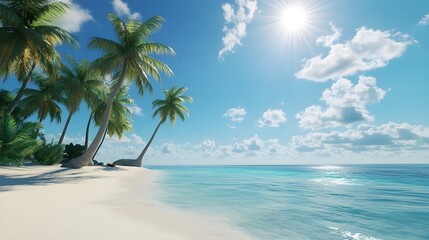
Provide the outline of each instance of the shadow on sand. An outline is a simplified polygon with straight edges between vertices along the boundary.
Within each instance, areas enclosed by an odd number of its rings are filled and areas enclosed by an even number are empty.
[[[101,178],[100,176],[95,176],[95,174],[88,173],[87,171],[82,171],[79,169],[75,169],[63,168],[55,169],[42,173],[38,175],[30,175],[23,170],[23,174],[15,174],[12,176],[3,175],[0,167],[0,192],[12,190],[15,187],[22,186],[37,185],[41,186],[42,185],[56,184],[67,183],[71,183],[83,180]],[[122,171],[122,169],[115,167],[95,167],[98,168],[94,171]]]

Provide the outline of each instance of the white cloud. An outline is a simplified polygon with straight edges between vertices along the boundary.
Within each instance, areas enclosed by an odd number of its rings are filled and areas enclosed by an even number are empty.
[[[397,32],[376,30],[370,28],[362,27],[357,30],[356,34],[352,40],[342,43],[338,43],[334,44],[333,42],[339,34],[340,30],[331,25],[334,34],[330,36],[325,36],[318,39],[318,42],[331,49],[325,58],[320,55],[312,58],[305,61],[302,69],[294,75],[298,78],[319,82],[323,82],[332,79],[337,79],[341,77],[353,75],[359,72],[366,71],[386,66],[390,60],[400,57],[405,51],[407,46],[415,42],[408,35]]]
[[[69,4],[69,8],[64,16],[56,21],[55,25],[60,27],[72,33],[75,33],[80,31],[80,26],[86,22],[93,20],[93,18],[91,15],[89,10],[83,8],[79,5],[75,3],[71,0],[62,0],[62,2]]]
[[[121,0],[113,0],[112,4],[115,12],[120,16],[125,16],[129,18],[130,19],[134,19],[138,20],[141,18],[141,14],[138,12],[131,13],[131,11],[127,3]]]
[[[294,136],[292,140],[292,145],[295,150],[302,152],[309,152],[321,150],[330,150],[335,149],[345,151],[357,152],[357,153],[365,151],[383,151],[387,152],[392,151],[408,151],[427,150],[429,146],[429,128],[427,127],[412,125],[405,123],[402,124],[389,122],[389,123],[378,126],[370,125],[366,124],[360,125],[355,129],[348,129],[343,132],[333,131],[328,133],[322,132],[312,132],[303,136]]]
[[[215,142],[216,141],[207,139],[205,140],[200,144],[198,148],[205,152],[208,152],[213,150],[216,146]]]
[[[420,25],[424,26],[429,24],[429,13],[427,14],[423,17],[422,18],[419,22],[419,26]]]
[[[280,109],[275,109],[273,110],[269,109],[265,112],[264,112],[261,119],[259,119],[257,123],[259,127],[279,127],[279,124],[286,122],[286,114]]]
[[[132,114],[134,114],[140,116],[144,116],[143,112],[141,108],[137,106],[128,106],[128,108]]]
[[[366,108],[366,105],[370,103],[376,103],[384,98],[386,91],[380,88],[376,84],[376,79],[373,77],[360,76],[359,79],[358,84],[353,85],[351,81],[346,79],[340,79],[333,84],[330,89],[326,89],[323,93],[321,100],[325,102],[328,107],[324,110],[321,106],[314,105],[306,108],[303,112],[298,113],[296,116],[299,122],[300,127],[304,129],[316,129],[326,127],[334,127],[347,125],[359,121],[372,121],[373,119]]]
[[[330,22],[331,29],[333,32],[333,34],[332,35],[320,36],[316,41],[316,43],[323,45],[321,46],[329,47],[333,45],[335,41],[337,41],[341,36],[341,29],[338,29],[334,24]]]
[[[234,52],[235,45],[242,45],[241,40],[245,37],[247,33],[246,29],[248,24],[252,20],[257,9],[257,0],[236,0],[238,9],[236,11],[233,6],[229,3],[222,4],[222,8],[224,12],[224,17],[226,24],[223,28],[223,32],[225,32],[225,35],[222,39],[224,45],[222,49],[218,52],[218,59],[223,60],[225,54],[229,52]],[[231,28],[227,27],[232,24]]]
[[[256,135],[254,135],[254,136],[248,139],[243,140],[244,145],[246,149],[246,150],[251,151],[258,151],[262,149],[264,144],[263,145],[263,141]]]
[[[106,136],[105,140],[96,157],[96,160],[101,161],[105,163],[114,161],[120,159],[133,159],[137,158],[143,149],[146,144],[141,137],[136,134],[125,134],[121,139],[116,136],[110,137]],[[92,139],[89,140],[92,141]]]
[[[232,108],[228,109],[224,115],[222,116],[230,118],[231,120],[235,122],[239,122],[243,121],[244,118],[247,113],[245,109],[240,107],[236,107],[238,108]]]

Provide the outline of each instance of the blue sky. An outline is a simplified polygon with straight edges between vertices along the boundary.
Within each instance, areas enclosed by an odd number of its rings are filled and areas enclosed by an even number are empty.
[[[130,92],[135,101],[133,120],[134,129],[121,139],[115,137],[107,140],[96,158],[106,162],[122,158],[136,158],[156,126],[158,119],[152,119],[151,101],[162,96],[162,89],[174,86],[184,86],[189,88],[188,94],[194,98],[194,103],[187,106],[192,114],[183,123],[179,121],[173,128],[166,124],[160,130],[150,150],[144,160],[144,164],[309,164],[368,163],[429,163],[429,66],[429,1],[414,0],[404,1],[376,0],[342,1],[287,1],[229,0],[211,1],[189,0],[128,1],[122,0],[96,1],[66,0],[73,6],[67,17],[57,23],[74,33],[81,45],[77,51],[67,46],[58,47],[61,53],[94,60],[100,53],[86,48],[89,39],[95,36],[114,38],[111,27],[106,19],[106,13],[113,12],[123,17],[144,20],[155,15],[162,15],[167,20],[161,30],[153,36],[152,40],[167,44],[176,51],[177,56],[159,56],[174,70],[174,77],[163,77],[161,84],[153,82],[154,94],[140,97],[132,85]],[[85,126],[89,113],[83,104],[81,110],[72,120],[65,142],[83,143]],[[64,124],[51,124],[48,120],[44,122],[46,135],[57,140]],[[15,80],[9,79],[1,87],[12,90],[19,87]],[[92,138],[97,133],[93,127]],[[64,110],[63,120],[68,116]]]

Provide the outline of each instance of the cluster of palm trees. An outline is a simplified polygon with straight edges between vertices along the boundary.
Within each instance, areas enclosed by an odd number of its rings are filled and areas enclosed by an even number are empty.
[[[84,154],[63,164],[66,167],[77,168],[90,165],[106,134],[122,136],[125,132],[131,129],[130,112],[127,107],[132,103],[127,86],[132,82],[137,86],[140,96],[146,91],[153,92],[149,77],[159,82],[162,73],[171,76],[173,71],[163,62],[153,57],[154,54],[162,54],[175,55],[174,50],[166,45],[150,41],[149,36],[161,28],[164,19],[158,15],[143,22],[135,20],[124,21],[114,14],[108,14],[107,18],[112,25],[117,38],[113,40],[97,37],[90,39],[88,48],[101,50],[102,56],[91,62],[87,60],[77,61],[70,56],[66,55],[67,64],[63,62],[55,47],[60,44],[70,44],[78,48],[78,43],[72,34],[61,28],[53,25],[53,22],[64,14],[69,6],[65,3],[48,0],[31,1],[27,0],[0,0],[0,76],[6,80],[12,74],[21,83],[21,87],[8,106],[2,106],[4,110],[0,117],[3,122],[9,121],[18,111],[24,119],[36,113],[40,123],[48,117],[52,121],[61,122],[61,103],[68,110],[68,116],[58,144],[63,142],[69,123],[84,101],[91,111],[88,122],[85,145],[86,149]],[[189,110],[182,105],[187,101],[191,102],[192,98],[182,95],[187,89],[174,87],[170,90],[164,90],[165,99],[152,102],[155,109],[154,117],[159,116],[160,122],[149,141],[136,161],[128,165],[140,166],[142,158],[159,128],[168,118],[173,125],[177,115],[182,121]],[[99,128],[94,140],[88,145],[88,130],[92,120]],[[37,88],[31,89],[26,86],[32,81]],[[40,125],[33,126],[37,135]],[[106,83],[105,76],[109,76],[110,82]],[[5,147],[0,140],[0,148]]]

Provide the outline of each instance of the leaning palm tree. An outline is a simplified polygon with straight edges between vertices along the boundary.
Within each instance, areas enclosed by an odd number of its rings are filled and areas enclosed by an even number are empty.
[[[152,86],[147,76],[152,76],[155,80],[160,81],[160,71],[170,75],[172,74],[171,69],[163,62],[151,56],[151,54],[175,54],[174,50],[168,46],[158,43],[149,41],[150,35],[162,27],[163,18],[159,16],[151,18],[144,22],[134,20],[130,20],[126,23],[117,16],[113,14],[108,14],[108,19],[112,24],[118,39],[117,41],[97,37],[90,40],[88,47],[94,49],[98,49],[102,51],[104,55],[93,62],[93,67],[97,69],[101,75],[112,74],[113,72],[114,79],[117,79],[109,95],[107,103],[103,115],[100,127],[93,141],[83,155],[70,161],[62,166],[66,167],[77,168],[90,164],[106,130],[108,124],[112,106],[114,99],[126,80],[133,80],[138,88],[139,94],[143,95],[145,88],[152,92]]]
[[[62,93],[58,89],[56,84],[50,81],[41,74],[35,73],[33,76],[34,81],[38,87],[38,89],[34,89],[28,88],[24,90],[23,94],[25,97],[21,100],[19,104],[22,108],[25,117],[28,117],[33,114],[37,112],[37,118],[39,121],[39,123],[46,119],[49,116],[52,123],[55,119],[57,123],[61,122],[61,109],[60,104],[64,102],[64,98]]]
[[[90,64],[88,60],[84,59],[78,64],[75,59],[69,55],[66,55],[66,58],[70,64],[71,68],[63,64],[61,77],[58,83],[58,87],[64,91],[65,95],[65,105],[69,113],[68,117],[59,140],[57,144],[62,144],[64,138],[69,124],[73,115],[78,111],[82,101],[84,101],[90,107],[104,87],[104,83],[100,76],[89,68]]]
[[[118,160],[113,163],[119,165],[136,166],[140,167],[142,163],[143,158],[146,152],[151,144],[161,125],[165,123],[169,118],[173,127],[177,116],[184,122],[185,114],[189,115],[189,110],[182,104],[187,101],[192,103],[193,99],[191,97],[182,95],[187,91],[187,88],[181,87],[182,88],[173,87],[169,90],[165,89],[163,92],[165,96],[165,99],[159,99],[152,102],[153,108],[157,108],[154,113],[152,117],[160,116],[160,120],[151,137],[149,141],[144,148],[141,153],[136,160],[124,159]]]
[[[27,85],[36,66],[38,66],[47,73],[51,75],[58,72],[59,60],[59,56],[55,48],[56,44],[69,43],[77,47],[78,44],[74,37],[67,31],[61,28],[51,25],[55,20],[64,15],[69,5],[62,2],[47,0],[30,1],[4,0],[0,0],[0,22],[3,24],[0,28],[0,76],[5,77],[12,73],[16,75],[17,79],[23,83],[14,100],[8,108],[6,113],[10,114],[17,105],[22,96]],[[51,76],[54,80],[56,76]]]
[[[124,107],[134,104],[131,98],[128,94],[128,86],[123,86],[116,96],[114,101],[112,105],[112,115],[109,119],[108,127],[105,132],[110,133],[116,131],[111,128],[116,128],[109,125],[118,124],[118,127],[121,123],[116,123],[118,115],[127,115],[126,119],[128,123],[123,123],[126,125],[130,125],[129,129],[126,127],[124,127],[125,131],[131,130],[131,124],[128,117],[131,113],[129,109]],[[107,103],[108,98],[108,94],[105,88],[105,91],[101,91],[93,101],[91,104],[91,113],[88,120],[86,129],[85,140],[85,150],[88,147],[89,129],[91,125],[92,121],[94,121],[96,126],[100,126],[105,108]],[[122,134],[118,134],[115,133],[113,134],[122,137]],[[124,117],[120,119],[125,119]]]
[[[128,107],[133,103],[133,99],[128,95],[128,86],[123,86],[118,93],[112,105],[111,114],[108,125],[104,134],[101,142],[94,155],[94,158],[104,141],[106,134],[111,137],[117,135],[120,139],[125,132],[132,129],[132,125],[130,119],[131,112]],[[100,125],[101,123],[103,112],[105,108],[107,97],[106,95],[103,95],[102,100],[98,105],[94,112],[94,120],[96,125]]]

